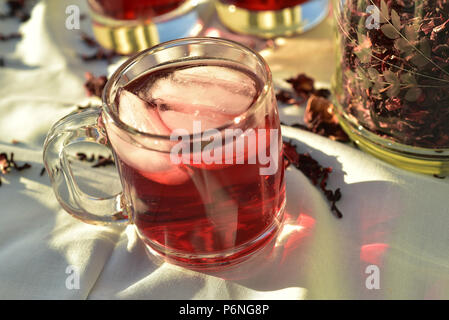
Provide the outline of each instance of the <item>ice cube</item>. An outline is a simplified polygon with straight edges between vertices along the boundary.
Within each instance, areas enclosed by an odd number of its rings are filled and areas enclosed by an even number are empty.
[[[165,126],[171,130],[180,129],[185,129],[190,133],[194,133],[194,125],[195,121],[199,123],[201,127],[201,131],[220,127],[229,122],[232,121],[233,117],[219,112],[208,112],[203,109],[197,109],[194,114],[182,112],[186,109],[193,108],[190,104],[173,104],[170,106],[175,107],[171,110],[159,109],[160,113],[159,114]]]
[[[234,116],[238,116],[247,110],[253,101],[256,94],[256,88],[254,80],[242,72],[228,68],[215,66],[198,66],[174,71],[173,73],[166,77],[158,79],[144,92],[139,93],[140,97],[148,101],[158,100],[165,105],[169,109],[176,105],[184,105],[183,110],[176,110],[186,113],[194,114],[197,112],[211,112]]]
[[[152,106],[148,103],[132,93],[126,90],[122,89],[119,96],[119,116],[120,120],[137,130],[142,132],[160,135],[166,135],[170,133],[170,130],[165,126],[160,118],[156,106]]]
[[[164,140],[137,136],[133,136],[134,143],[127,137],[125,132],[118,128],[112,123],[107,122],[106,127],[109,139],[118,157],[127,164],[137,170],[143,175],[149,179],[162,184],[173,185],[180,184],[188,180],[190,176],[187,168],[182,165],[177,165],[170,161],[169,154],[159,151],[152,150],[157,144],[168,143]],[[122,90],[119,97],[119,116],[122,121],[136,129],[143,132],[161,135],[166,135],[170,134],[170,130],[164,125],[160,118],[156,107],[150,105],[135,95],[128,91]],[[162,146],[158,146],[160,150]]]
[[[119,159],[138,171],[141,174],[149,179],[162,184],[171,185],[177,185],[185,182],[190,178],[189,170],[183,164],[177,165],[170,161],[169,154],[158,151],[146,149],[142,146],[136,145],[124,139],[118,129],[113,127],[113,124],[106,124],[108,137]]]

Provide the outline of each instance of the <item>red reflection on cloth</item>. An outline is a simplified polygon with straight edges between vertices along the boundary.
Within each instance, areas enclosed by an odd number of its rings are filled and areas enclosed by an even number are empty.
[[[276,247],[282,246],[282,257],[280,261],[281,264],[284,263],[288,256],[301,244],[303,239],[309,235],[315,226],[316,220],[307,214],[301,213],[296,220],[289,220],[287,215],[286,223],[280,233],[278,237]]]
[[[383,262],[383,260],[385,253],[389,247],[389,245],[384,243],[373,243],[371,244],[367,244],[362,246],[360,252],[360,257],[361,261],[368,263],[377,265],[381,265]]]

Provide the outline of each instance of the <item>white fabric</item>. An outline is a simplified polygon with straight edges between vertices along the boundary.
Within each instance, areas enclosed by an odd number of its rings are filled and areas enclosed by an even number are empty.
[[[34,167],[20,173],[13,172],[2,178],[3,184],[0,188],[0,299],[7,299],[248,299],[449,299],[449,293],[449,179],[442,180],[399,170],[351,147],[297,129],[283,128],[284,137],[294,139],[301,152],[309,152],[323,164],[335,168],[328,185],[333,188],[341,187],[343,198],[338,204],[345,217],[338,221],[331,213],[325,197],[300,172],[292,168],[287,169],[287,198],[286,221],[274,247],[269,247],[259,255],[235,268],[215,273],[195,272],[152,259],[146,253],[132,226],[111,228],[87,225],[68,215],[57,203],[46,175],[39,176],[42,165],[41,145],[52,123],[72,110],[74,105],[85,100],[83,86],[85,71],[94,69],[97,75],[107,72],[106,62],[84,64],[75,54],[82,49],[78,32],[64,29],[65,7],[74,1],[49,0],[38,3],[32,11],[32,18],[19,28],[25,37],[19,42],[0,43],[0,55],[7,57],[7,66],[0,69],[0,152],[14,152],[17,162],[29,161]],[[332,33],[329,21],[301,37],[287,40],[274,54],[264,53],[278,80],[300,72],[305,72],[327,83],[333,70]],[[380,272],[380,289],[367,290],[365,269],[370,265],[377,265]],[[281,110],[283,121],[296,121],[299,109],[292,107]],[[0,20],[0,30],[5,33],[17,30],[18,23]],[[79,270],[79,289],[70,289],[71,268]],[[94,182],[99,171],[89,171]],[[17,145],[11,144],[11,139],[22,141]],[[104,177],[108,169],[99,169]],[[119,62],[109,68],[113,71]]]

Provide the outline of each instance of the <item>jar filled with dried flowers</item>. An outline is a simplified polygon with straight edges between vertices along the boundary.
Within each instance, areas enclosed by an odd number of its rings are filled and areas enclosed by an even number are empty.
[[[429,174],[444,175],[449,173],[449,0],[335,0],[334,7],[337,35],[337,69],[333,81],[333,92],[341,124],[350,137],[363,149],[387,161],[405,169]]]

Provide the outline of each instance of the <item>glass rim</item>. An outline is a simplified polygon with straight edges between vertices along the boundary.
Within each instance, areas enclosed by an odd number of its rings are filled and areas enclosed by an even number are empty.
[[[163,50],[167,47],[174,46],[194,44],[218,44],[230,46],[237,48],[246,54],[254,57],[263,69],[266,80],[258,97],[245,111],[223,124],[222,126],[211,129],[203,130],[199,133],[194,133],[187,135],[191,137],[214,129],[221,132],[235,124],[238,117],[239,123],[248,118],[262,105],[271,89],[273,85],[271,71],[267,63],[259,53],[237,42],[231,40],[211,37],[186,37],[164,42],[139,52],[129,58],[123,63],[119,67],[108,80],[104,88],[102,95],[102,111],[112,120],[114,125],[132,135],[155,139],[170,140],[170,135],[160,135],[141,131],[127,124],[120,119],[117,112],[111,111],[111,106],[115,104],[114,99],[110,100],[110,91],[116,84],[122,75],[124,71],[138,59],[144,56]],[[157,67],[156,65],[147,69],[147,71]],[[176,59],[167,64],[178,62]]]

